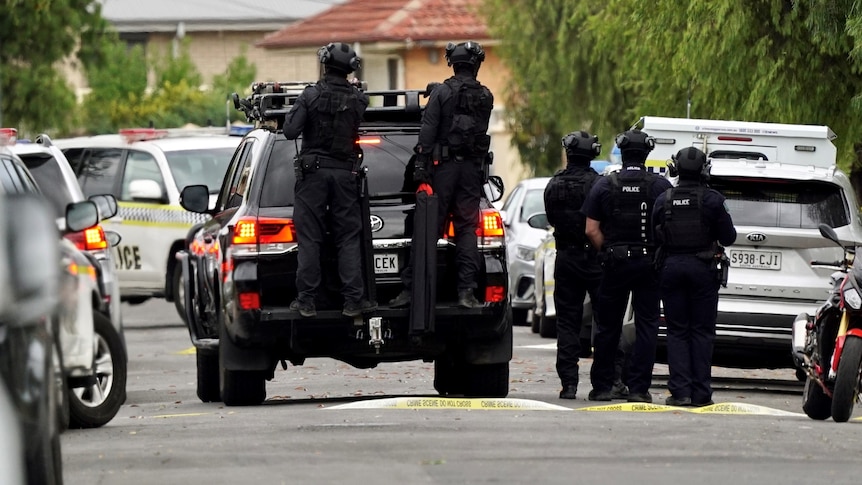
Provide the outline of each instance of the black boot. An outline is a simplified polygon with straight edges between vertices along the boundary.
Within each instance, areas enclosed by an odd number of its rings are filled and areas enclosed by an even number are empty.
[[[464,308],[472,308],[481,307],[482,305],[475,297],[472,289],[462,289],[458,291],[458,306]]]
[[[403,308],[409,306],[411,299],[411,295],[410,290],[404,289],[393,299],[389,301],[388,306],[391,308]]]

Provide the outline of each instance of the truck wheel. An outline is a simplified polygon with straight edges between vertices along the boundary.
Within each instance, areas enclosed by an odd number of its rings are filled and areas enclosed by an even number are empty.
[[[546,338],[557,338],[556,318],[552,317],[543,316],[540,317],[539,328],[539,333],[541,337]]]
[[[451,360],[444,358],[435,360],[434,365],[434,387],[441,396],[456,395],[460,395],[464,393],[464,388],[463,374]]]
[[[59,431],[62,432],[68,429],[70,424],[70,400],[68,384],[64,369],[63,358],[59,343],[55,334],[54,341],[52,347],[52,357],[54,369],[54,376],[57,395],[57,418]]]
[[[849,420],[859,393],[860,373],[860,364],[862,364],[862,338],[847,336],[840,358],[833,392],[831,410],[834,422],[845,422]]]
[[[817,420],[823,420],[828,419],[831,415],[831,410],[832,402],[831,398],[827,396],[819,384],[809,377],[805,382],[803,392],[803,410],[808,417]]]
[[[539,333],[540,329],[540,316],[537,315],[534,310],[531,321],[531,332],[535,334],[535,333]]]
[[[463,368],[466,388],[464,392],[465,397],[505,398],[508,394],[509,388],[509,362],[504,363],[486,364],[465,364]]]
[[[528,313],[527,309],[519,308],[512,308],[513,325],[518,326],[523,326],[527,325],[527,313]]]
[[[124,401],[127,375],[126,357],[121,339],[108,317],[99,312],[94,312],[95,349],[94,354],[94,367],[96,384],[86,387],[72,389],[69,393],[70,419],[70,428],[93,428],[102,426],[110,421],[116,415]]]
[[[219,384],[221,399],[226,406],[248,406],[261,404],[264,400],[266,395],[265,388],[265,373],[261,371],[246,371],[230,370],[225,368],[225,353],[228,346],[233,345],[226,333],[223,322],[219,322]]]
[[[182,277],[182,267],[178,261],[173,268],[172,282],[174,305],[183,323],[187,325],[188,323],[185,308],[185,289]]]
[[[217,350],[207,349],[196,349],[197,378],[197,395],[202,402],[221,402],[219,374],[219,355]]]

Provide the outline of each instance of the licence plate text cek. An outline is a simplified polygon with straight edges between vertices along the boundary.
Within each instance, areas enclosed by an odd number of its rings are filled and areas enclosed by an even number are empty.
[[[375,274],[396,274],[399,272],[398,255],[399,254],[391,253],[374,254],[374,268]]]
[[[775,251],[745,250],[734,249],[729,251],[729,256],[731,267],[756,269],[781,270],[781,252]]]

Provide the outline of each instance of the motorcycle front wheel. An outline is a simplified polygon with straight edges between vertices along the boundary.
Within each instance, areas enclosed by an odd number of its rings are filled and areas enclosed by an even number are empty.
[[[808,417],[817,420],[827,420],[831,415],[832,400],[824,391],[818,382],[809,377],[805,381],[803,392],[803,410]]]
[[[860,372],[860,364],[862,364],[862,338],[848,335],[841,353],[832,399],[832,417],[835,422],[847,422],[851,416],[859,392]]]

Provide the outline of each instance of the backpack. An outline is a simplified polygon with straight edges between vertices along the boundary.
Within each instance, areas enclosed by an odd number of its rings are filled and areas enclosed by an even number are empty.
[[[453,95],[453,117],[450,129],[446,137],[450,154],[472,157],[483,157],[490,148],[490,138],[487,134],[489,120],[493,105],[493,96],[489,90],[475,79],[461,80],[453,76],[445,81],[452,91]]]
[[[586,242],[585,233],[586,216],[581,212],[581,208],[589,193],[595,180],[599,176],[592,168],[575,172],[560,169],[551,179],[546,187],[544,194],[545,208],[549,223],[554,226],[554,233],[556,238],[574,244],[582,244]]]
[[[330,157],[345,160],[352,159],[355,155],[355,146],[357,131],[361,116],[359,97],[356,88],[349,86],[332,85],[321,80],[316,85],[319,95],[317,102],[318,120],[316,130],[316,146],[329,152]]]

